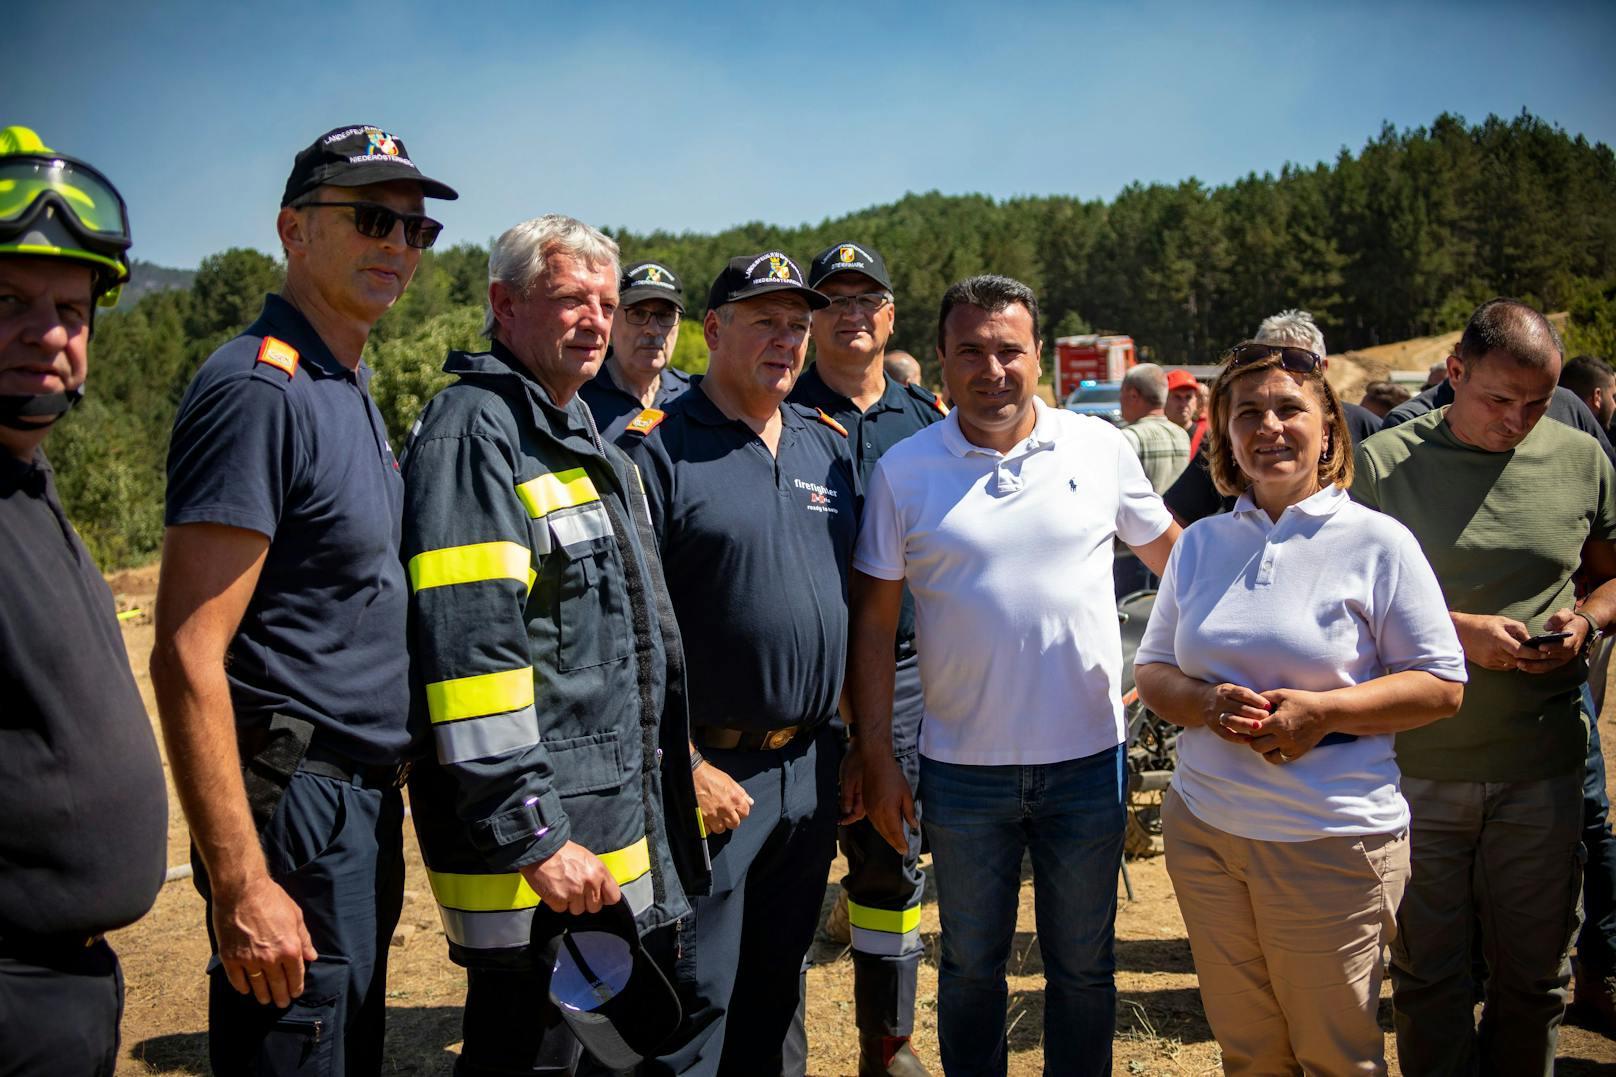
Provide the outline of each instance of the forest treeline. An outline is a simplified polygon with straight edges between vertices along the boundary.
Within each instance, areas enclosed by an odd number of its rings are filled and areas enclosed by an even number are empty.
[[[1479,301],[1503,293],[1571,314],[1570,347],[1616,359],[1616,158],[1610,149],[1525,113],[1475,124],[1444,114],[1427,128],[1384,129],[1360,149],[1308,168],[1291,165],[1212,188],[1192,178],[1178,184],[1132,184],[1108,201],[1052,196],[997,200],[981,195],[910,194],[898,202],[791,229],[754,222],[714,234],[662,231],[643,234],[609,227],[627,260],[655,257],[686,280],[690,318],[700,319],[707,285],[729,256],[778,247],[803,262],[830,243],[853,239],[880,249],[891,269],[898,310],[896,342],[933,368],[936,309],[948,284],[989,270],[1024,280],[1040,297],[1046,338],[1087,331],[1128,332],[1148,358],[1167,364],[1210,362],[1278,308],[1301,306],[1315,313],[1334,352],[1457,329]],[[174,410],[193,371],[213,349],[249,323],[282,276],[279,263],[258,251],[233,249],[205,258],[188,290],[157,291],[97,320],[87,398],[48,443],[65,503],[99,563],[108,568],[147,561],[161,544],[165,445]],[[446,349],[477,345],[486,285],[486,248],[464,244],[426,253],[408,293],[376,327],[366,353],[377,374],[371,386],[397,446],[422,405],[446,381],[439,371]],[[675,362],[698,370],[706,362],[698,324],[687,323]],[[1027,182],[1058,185],[1058,177],[1038,175]]]

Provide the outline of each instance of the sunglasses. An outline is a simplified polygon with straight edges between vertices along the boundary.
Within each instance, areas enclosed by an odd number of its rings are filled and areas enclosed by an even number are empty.
[[[679,313],[675,310],[654,312],[640,305],[623,308],[620,314],[629,325],[643,326],[654,320],[657,326],[665,329],[673,327],[679,320]]]
[[[421,214],[400,213],[382,204],[365,201],[308,201],[297,203],[295,207],[348,208],[353,209],[355,229],[368,238],[380,239],[389,236],[398,222],[403,221],[405,243],[413,248],[426,249],[434,245],[443,227],[440,222]]]
[[[1300,347],[1277,345],[1248,341],[1231,348],[1221,356],[1222,363],[1230,370],[1249,363],[1265,360],[1276,355],[1280,357],[1280,367],[1287,371],[1302,374],[1316,373],[1322,366],[1322,359],[1318,354]]]

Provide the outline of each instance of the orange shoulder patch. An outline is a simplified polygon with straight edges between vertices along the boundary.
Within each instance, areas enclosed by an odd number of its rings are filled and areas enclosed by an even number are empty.
[[[939,413],[945,417],[949,414],[949,410],[947,406],[944,402],[940,394],[932,392],[932,405]]]
[[[847,429],[835,419],[821,409],[816,409],[817,415],[820,422],[829,427],[846,439],[849,435]]]
[[[666,413],[660,409],[652,408],[646,408],[627,424],[626,430],[643,436],[647,435],[655,429],[665,417]]]
[[[257,362],[272,366],[286,373],[289,377],[295,376],[299,362],[299,352],[289,344],[274,337],[264,337],[256,358]]]

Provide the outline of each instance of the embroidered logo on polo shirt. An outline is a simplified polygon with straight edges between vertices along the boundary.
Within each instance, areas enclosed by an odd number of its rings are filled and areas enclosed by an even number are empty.
[[[262,341],[256,358],[257,362],[269,365],[282,371],[290,377],[296,374],[299,361],[299,352],[289,344],[271,336],[265,336]]]
[[[833,514],[837,514],[840,509],[832,502],[838,495],[838,491],[826,486],[797,479],[792,479],[794,486],[807,494],[807,500],[804,507],[809,511]]]
[[[1070,490],[1075,492],[1078,487],[1075,478],[1068,478],[1068,485]]]

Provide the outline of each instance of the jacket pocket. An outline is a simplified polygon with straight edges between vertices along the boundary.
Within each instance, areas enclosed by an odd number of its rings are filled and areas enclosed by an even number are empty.
[[[544,742],[554,770],[553,786],[560,796],[569,797],[621,788],[627,778],[618,733],[613,730],[584,736]]]
[[[548,522],[553,552],[559,566],[556,615],[558,646],[557,667],[562,673],[627,659],[632,649],[627,616],[627,596],[622,566],[607,512],[598,501],[577,509],[552,515]]]

